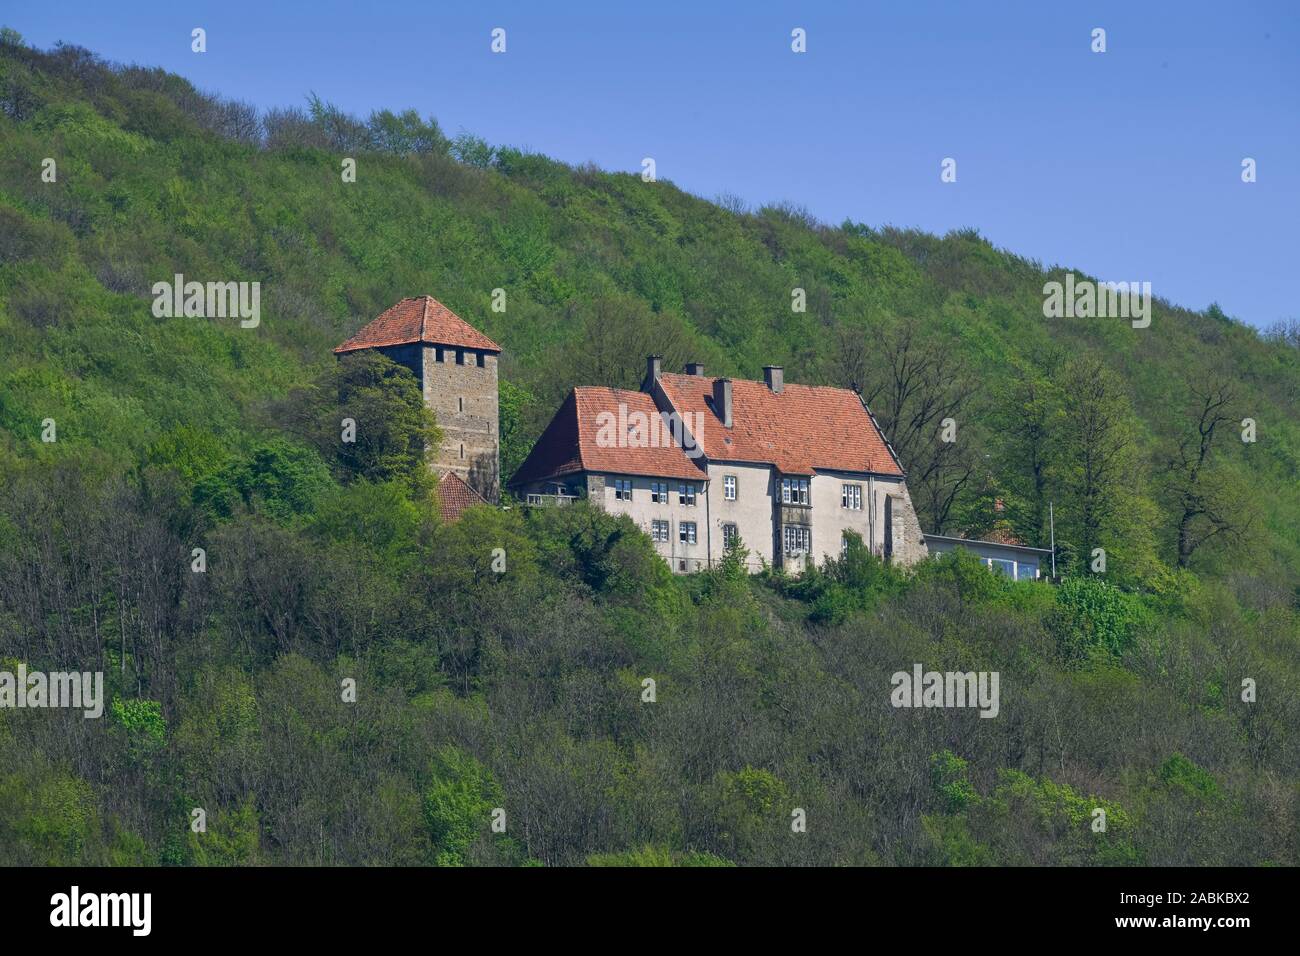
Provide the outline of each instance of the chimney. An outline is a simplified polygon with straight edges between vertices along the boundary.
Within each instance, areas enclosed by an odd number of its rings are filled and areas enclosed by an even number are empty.
[[[661,357],[658,355],[650,355],[647,359],[646,383],[645,387],[650,387],[661,378]]]
[[[778,394],[783,391],[783,368],[780,366],[764,366],[764,382],[770,388],[772,392]]]
[[[724,378],[720,378],[713,381],[713,400],[715,412],[722,421],[723,426],[727,428],[733,427],[733,409],[732,380]]]
[[[705,369],[703,364],[698,362],[690,362],[685,365],[685,371],[686,375],[703,377],[705,373]]]

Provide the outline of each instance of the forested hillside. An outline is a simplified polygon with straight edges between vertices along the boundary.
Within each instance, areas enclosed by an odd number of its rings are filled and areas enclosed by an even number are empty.
[[[164,71],[105,64],[81,48],[35,51],[7,32],[0,46],[0,670],[104,670],[109,702],[101,720],[58,710],[0,710],[0,864],[205,864],[1300,863],[1300,334],[1292,327],[1261,334],[1212,307],[1196,312],[1157,299],[1149,328],[1114,319],[1043,318],[1043,284],[1068,272],[994,248],[972,229],[943,236],[857,223],[822,225],[789,203],[757,209],[481,141],[406,110],[353,119],[318,99],[265,113],[203,93]],[[438,433],[409,373],[374,356],[338,362],[329,350],[400,297],[429,293],[502,344],[503,474],[519,464],[564,394],[576,383],[637,387],[648,353],[746,379],[782,363],[787,381],[859,386],[900,456],[925,530],[977,536],[996,527],[1046,547],[1051,503],[1063,583],[1006,582],[972,561],[949,558],[903,573],[859,550],[800,580],[725,567],[674,579],[633,524],[587,510],[480,509],[442,526],[420,449]],[[1001,672],[1001,713],[891,708],[890,674],[925,668]],[[261,321],[154,316],[152,287],[173,278],[261,283]],[[342,417],[356,418],[364,443],[339,443]],[[1094,809],[1107,809],[1107,832],[1091,830]],[[207,833],[190,829],[194,808],[206,811]]]

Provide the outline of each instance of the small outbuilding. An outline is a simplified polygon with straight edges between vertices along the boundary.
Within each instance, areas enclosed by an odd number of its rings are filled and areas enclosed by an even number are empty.
[[[1025,546],[1006,536],[1000,536],[1003,540],[981,540],[930,534],[925,534],[924,538],[929,554],[936,555],[962,547],[978,557],[990,568],[1015,580],[1033,580],[1050,574],[1052,550]]]

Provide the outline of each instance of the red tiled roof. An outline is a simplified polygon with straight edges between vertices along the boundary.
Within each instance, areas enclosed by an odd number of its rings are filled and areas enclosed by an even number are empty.
[[[703,472],[677,443],[664,440],[661,414],[647,393],[604,387],[576,387],[568,396],[510,483],[516,485],[585,471],[590,472],[695,479],[704,477]],[[639,412],[649,428],[633,431],[628,424],[640,426]],[[628,429],[626,440],[619,429]]]
[[[832,387],[785,384],[782,393],[775,393],[763,382],[732,380],[733,428],[725,428],[713,407],[713,378],[664,372],[659,380],[673,408],[685,416],[703,413],[704,421],[700,441],[708,459],[767,463],[788,474],[812,474],[814,470],[834,470],[902,476],[902,471],[857,393]]]
[[[451,522],[458,520],[464,511],[471,506],[488,503],[485,499],[454,472],[448,471],[441,476],[439,483],[439,501],[441,515],[444,521]]]
[[[1025,546],[1023,541],[1019,539],[1009,525],[999,524],[990,529],[983,540],[995,543],[1021,547]]]
[[[403,299],[385,311],[350,338],[333,350],[336,354],[369,348],[419,343],[434,344],[475,349],[499,353],[501,349],[496,343],[456,315],[435,299],[428,295]]]

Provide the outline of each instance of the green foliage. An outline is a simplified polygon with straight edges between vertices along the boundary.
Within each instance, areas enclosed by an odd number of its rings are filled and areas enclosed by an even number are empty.
[[[142,753],[156,752],[165,745],[167,737],[167,725],[162,713],[160,702],[142,699],[125,699],[114,697],[110,709],[112,720],[126,732],[132,751]]]
[[[1067,661],[1083,661],[1100,654],[1117,658],[1131,647],[1137,635],[1150,624],[1150,615],[1140,597],[1126,592],[1098,577],[1080,576],[1067,578],[1057,590],[1057,607],[1050,623],[1060,652]]]
[[[334,458],[344,482],[360,478],[376,482],[403,480],[417,493],[427,494],[433,480],[425,461],[426,449],[438,446],[442,436],[410,370],[373,351],[345,354],[327,378],[325,386],[337,394],[337,407],[322,413],[321,438],[326,448],[335,448]],[[342,441],[343,419],[352,419],[356,426],[355,441]]]
[[[939,753],[931,755],[931,778],[933,786],[940,801],[944,813],[958,813],[964,811],[977,799],[977,795],[967,776],[967,762],[947,749]]]
[[[735,866],[732,862],[709,853],[690,851],[675,851],[663,846],[647,845],[643,847],[618,853],[594,854],[588,857],[587,864],[594,867],[722,867]]]
[[[532,441],[529,435],[527,423],[528,417],[536,411],[537,399],[525,386],[503,379],[499,383],[499,410],[500,464],[502,477],[508,480],[522,464],[531,448]]]
[[[792,807],[787,786],[770,771],[748,767],[736,772],[721,772],[715,778],[710,795],[711,809],[718,828],[717,838],[720,845],[731,848],[726,858],[749,858],[775,835],[789,830]]]
[[[924,562],[917,568],[914,580],[917,585],[936,584],[955,591],[963,601],[974,603],[1003,603],[1008,601],[1016,584],[1004,575],[992,573],[979,557],[967,549],[959,547],[939,555],[935,559]]]
[[[464,866],[470,845],[489,831],[493,809],[500,807],[503,796],[500,788],[492,774],[472,756],[454,748],[445,748],[433,760],[423,798],[424,815],[436,862],[440,866]]]
[[[1174,753],[1159,767],[1158,776],[1163,784],[1172,790],[1181,792],[1189,796],[1200,799],[1218,796],[1219,788],[1213,776],[1180,753]]]
[[[69,773],[60,772],[39,761],[35,766],[24,767],[25,772],[8,772],[0,775],[0,846],[12,847],[18,853],[7,857],[11,861],[44,866],[67,866],[83,864],[96,858],[100,836],[100,818],[95,793],[88,783]]]
[[[979,803],[976,828],[995,849],[999,857],[1008,862],[1056,865],[1131,865],[1142,862],[1132,841],[1134,822],[1128,812],[1114,802],[1093,796],[1082,796],[1069,786],[1046,779],[1036,779],[1020,771],[1005,769],[999,772],[999,784],[990,798]],[[1105,831],[1094,829],[1094,821],[1101,819],[1097,811],[1105,812]],[[1036,838],[1049,837],[1045,848]]]
[[[194,502],[218,519],[228,519],[243,509],[264,513],[278,520],[286,520],[313,511],[316,500],[331,485],[329,473],[321,459],[310,449],[279,439],[274,439],[255,448],[248,457],[229,462],[219,470],[198,481],[194,487]]]
[[[858,535],[851,532],[847,534],[847,546],[840,558],[828,558],[822,567],[811,568],[797,580],[784,583],[788,593],[809,605],[809,620],[821,624],[839,624],[856,612],[869,611],[878,605],[881,599],[902,590],[904,579],[899,570],[871,554]]]
[[[483,139],[479,137],[462,130],[451,141],[451,151],[457,160],[468,166],[480,168],[487,168],[492,164],[497,151]]]
[[[218,809],[208,812],[205,832],[188,831],[188,863],[197,866],[250,866],[259,864],[260,831],[255,802],[250,796],[235,807]]]
[[[922,819],[923,838],[928,859],[934,865],[961,867],[995,865],[997,860],[992,850],[974,838],[970,831],[968,821],[963,817],[936,815],[924,815]]]

